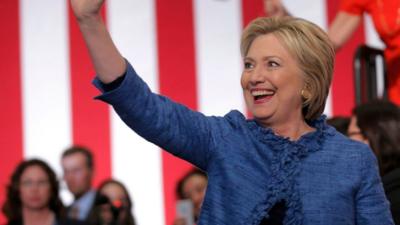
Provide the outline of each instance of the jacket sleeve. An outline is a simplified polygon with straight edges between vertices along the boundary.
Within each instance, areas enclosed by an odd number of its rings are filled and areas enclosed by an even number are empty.
[[[216,117],[208,117],[198,112],[196,112],[163,96],[151,92],[147,85],[137,74],[131,65],[127,62],[127,70],[121,83],[115,88],[111,90],[104,90],[104,84],[96,78],[93,82],[96,87],[103,93],[95,98],[111,104],[117,113],[128,126],[142,137],[166,150],[176,156],[188,161],[201,169],[206,170],[210,150],[213,143],[213,129],[224,119]]]
[[[358,225],[372,225],[376,224],[385,225],[394,225],[391,214],[389,204],[386,198],[382,185],[381,179],[379,174],[378,169],[377,161],[373,152],[369,148],[365,147],[365,151],[362,151],[360,164],[361,166],[361,185],[356,195],[356,220]]]
[[[354,15],[361,16],[366,10],[367,12],[367,7],[370,1],[371,0],[343,0],[340,2],[339,9],[341,11],[343,11]]]

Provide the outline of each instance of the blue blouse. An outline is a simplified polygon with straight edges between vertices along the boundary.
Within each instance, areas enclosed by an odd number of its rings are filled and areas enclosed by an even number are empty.
[[[385,197],[377,167],[376,159],[370,149],[365,145],[348,139],[326,124],[324,116],[310,123],[317,130],[302,136],[298,141],[291,141],[287,138],[275,135],[271,129],[260,126],[255,120],[248,120],[238,111],[232,111],[223,117],[207,116],[172,101],[165,97],[153,93],[128,62],[126,76],[118,87],[109,91],[104,91],[104,85],[96,78],[93,83],[104,93],[98,98],[112,105],[121,118],[130,128],[149,141],[204,170],[208,173],[208,185],[198,225],[258,225],[264,217],[268,217],[268,211],[278,202],[284,200],[287,208],[284,221],[284,225],[355,225],[393,225],[388,202]]]

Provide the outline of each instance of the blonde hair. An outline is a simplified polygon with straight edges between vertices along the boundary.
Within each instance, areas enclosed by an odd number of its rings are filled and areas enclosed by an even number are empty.
[[[253,41],[259,36],[272,33],[277,37],[290,53],[298,62],[298,64],[304,75],[305,86],[302,92],[303,104],[303,115],[306,120],[313,120],[318,118],[323,112],[331,83],[333,71],[335,54],[333,46],[326,33],[316,25],[303,19],[288,17],[279,18],[273,17],[268,18],[258,18],[254,20],[247,26],[243,32],[241,40],[241,53],[242,57],[246,56]]]

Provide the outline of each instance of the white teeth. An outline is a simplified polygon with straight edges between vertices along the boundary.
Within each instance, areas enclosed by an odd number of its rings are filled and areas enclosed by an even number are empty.
[[[274,91],[262,90],[258,90],[254,91],[251,91],[252,96],[256,97],[258,96],[269,95],[273,95],[274,93]]]

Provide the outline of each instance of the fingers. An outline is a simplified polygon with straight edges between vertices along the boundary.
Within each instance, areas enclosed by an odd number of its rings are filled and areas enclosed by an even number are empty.
[[[267,16],[277,16],[279,17],[288,15],[287,11],[282,2],[280,1],[282,0],[264,0],[264,9]]]

